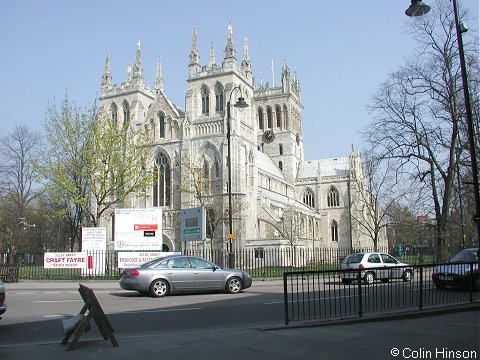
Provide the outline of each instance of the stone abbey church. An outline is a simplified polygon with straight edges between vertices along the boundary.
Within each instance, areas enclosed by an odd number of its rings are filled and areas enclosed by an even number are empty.
[[[141,195],[129,198],[124,207],[140,208],[161,207],[163,211],[163,250],[178,251],[184,247],[180,226],[181,210],[207,204],[215,218],[207,227],[207,239],[200,243],[189,243],[185,246],[218,249],[226,249],[231,245],[235,249],[281,249],[294,245],[299,248],[373,247],[373,242],[359,222],[359,215],[366,210],[357,204],[365,188],[363,178],[363,164],[359,154],[352,149],[349,157],[314,160],[304,160],[300,82],[296,73],[291,73],[285,60],[281,72],[281,85],[272,87],[265,83],[256,85],[246,37],[240,53],[234,45],[232,27],[230,23],[227,30],[224,56],[220,64],[216,62],[212,44],[207,64],[200,63],[196,29],[193,30],[191,51],[188,55],[188,76],[184,108],[171,102],[164,91],[162,67],[159,59],[153,87],[144,83],[140,41],[137,45],[134,66],[128,66],[125,82],[113,83],[110,68],[110,58],[107,52],[100,94],[100,106],[111,114],[113,121],[120,125],[127,121],[133,126],[144,128],[152,140],[149,163],[154,173],[151,186]],[[228,203],[229,187],[231,186],[232,212],[234,240],[229,239]],[[200,169],[201,187],[193,188],[194,169]],[[231,157],[229,160],[227,133],[230,122]],[[239,98],[243,98],[248,107],[242,108],[234,106]],[[105,218],[103,226],[112,230],[112,218]],[[231,185],[228,180],[228,164],[231,164]]]

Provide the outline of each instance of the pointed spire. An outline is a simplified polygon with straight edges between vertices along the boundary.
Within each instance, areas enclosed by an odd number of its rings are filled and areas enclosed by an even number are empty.
[[[140,40],[137,41],[136,56],[135,61],[133,69],[133,73],[132,75],[134,82],[143,82],[143,68],[141,58],[141,49]]]
[[[243,59],[241,64],[241,68],[245,75],[250,79],[252,78],[252,68],[249,55],[248,42],[246,35],[244,38],[243,53]]]
[[[110,68],[110,57],[109,50],[107,50],[106,58],[105,60],[104,73],[102,77],[102,87],[107,88],[112,86],[112,78]]]
[[[190,60],[190,65],[197,64],[199,64],[200,60],[198,49],[197,40],[197,34],[195,26],[193,29],[192,42],[192,46],[191,51],[189,56]]]
[[[293,81],[293,87],[298,94],[300,94],[300,82],[298,78],[296,69],[295,68],[293,78],[292,83]]]
[[[208,64],[210,68],[213,67],[213,66],[215,63],[214,49],[213,42],[211,42],[210,53],[209,64]]]
[[[248,46],[248,41],[246,35],[244,38],[244,46],[243,57],[243,61],[250,63],[249,51]]]
[[[272,58],[271,64],[272,80],[272,85],[273,89],[275,87],[275,83],[274,68],[274,62]]]
[[[282,91],[285,93],[289,93],[291,88],[290,77],[290,71],[287,65],[287,62],[285,58],[282,70]]]
[[[156,77],[155,81],[154,86],[155,93],[162,92],[164,92],[164,83],[162,69],[161,58],[159,55],[158,58],[156,70]]]
[[[227,43],[225,49],[225,59],[230,58],[235,58],[235,50],[233,40],[233,36],[232,23],[230,19],[228,26]]]
[[[126,83],[130,83],[132,79],[132,69],[130,64],[128,64],[127,70]]]

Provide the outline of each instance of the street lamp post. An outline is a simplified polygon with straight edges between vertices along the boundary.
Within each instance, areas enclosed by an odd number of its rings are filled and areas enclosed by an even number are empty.
[[[231,112],[230,110],[231,100],[233,93],[236,89],[240,89],[240,96],[237,101],[233,106],[239,108],[244,108],[249,107],[245,100],[242,96],[240,86],[234,86],[230,93],[229,99],[227,103],[227,145],[228,151],[227,155],[228,173],[228,198],[229,206],[228,210],[229,232],[228,239],[229,237],[229,250],[228,248],[229,256],[229,267],[234,269],[235,261],[232,246],[232,239],[235,238],[235,234],[233,232],[233,224],[232,201],[232,189],[231,150]]]
[[[455,20],[455,24],[458,44],[462,79],[465,104],[466,117],[468,134],[470,150],[473,186],[474,191],[475,207],[474,221],[477,228],[477,237],[479,244],[479,249],[478,253],[480,254],[480,194],[478,174],[478,169],[475,144],[475,132],[473,122],[468,82],[463,43],[462,33],[467,31],[466,27],[459,21],[458,8],[457,0],[452,0]],[[420,16],[430,11],[430,7],[419,0],[411,0],[411,5],[405,12],[406,15],[411,16]]]

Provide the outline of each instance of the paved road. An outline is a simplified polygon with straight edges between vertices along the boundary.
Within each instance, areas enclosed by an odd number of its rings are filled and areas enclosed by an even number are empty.
[[[467,358],[480,359],[480,314],[478,306],[459,312],[451,310],[444,311],[413,313],[407,318],[392,317],[387,321],[373,321],[369,319],[352,322],[337,322],[322,327],[290,327],[276,326],[260,327],[245,321],[226,328],[209,326],[209,322],[193,327],[160,327],[136,334],[132,329],[142,325],[142,318],[135,314],[109,314],[120,347],[113,347],[111,343],[102,339],[94,323],[91,331],[83,335],[76,350],[66,352],[66,345],[59,345],[63,335],[59,319],[37,321],[6,325],[0,319],[0,356],[1,360],[18,359],[122,359],[150,359],[154,358],[177,359],[230,359],[267,360],[308,358],[313,359],[401,359],[425,358],[438,359]],[[102,294],[105,284],[87,284]],[[46,332],[46,324],[51,324],[54,331]],[[43,283],[44,289],[52,289],[51,284]],[[28,331],[33,337],[25,335]],[[182,299],[191,298],[190,294]],[[78,283],[71,286],[76,289]],[[167,325],[171,324],[173,317]]]

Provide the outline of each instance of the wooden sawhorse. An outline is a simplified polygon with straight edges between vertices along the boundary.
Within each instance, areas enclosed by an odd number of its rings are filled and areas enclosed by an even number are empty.
[[[78,290],[83,299],[85,304],[78,315],[72,318],[64,320],[63,324],[65,335],[61,343],[62,344],[67,344],[71,336],[75,335],[67,350],[73,350],[80,338],[82,334],[90,329],[90,321],[93,318],[105,341],[106,340],[110,339],[113,346],[119,346],[113,334],[114,331],[109,321],[99,303],[92,289],[80,284]]]

